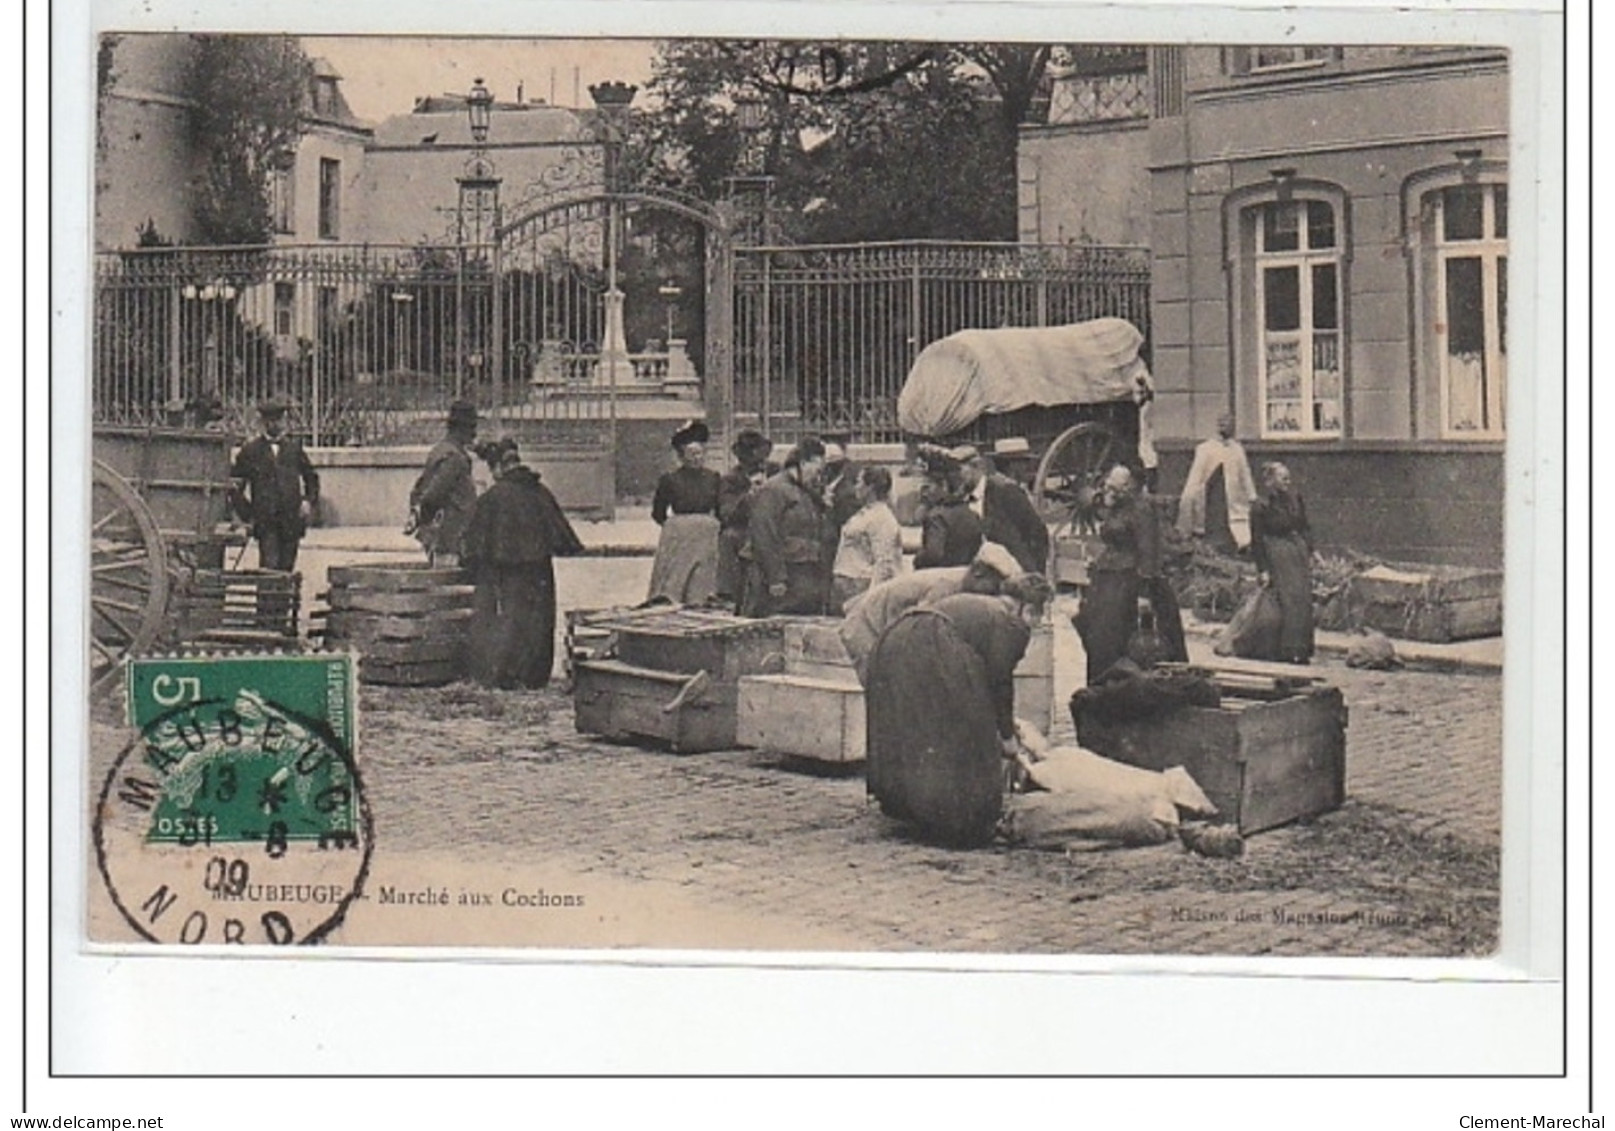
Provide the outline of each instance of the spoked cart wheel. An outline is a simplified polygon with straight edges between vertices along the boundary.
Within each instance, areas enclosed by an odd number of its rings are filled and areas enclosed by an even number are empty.
[[[115,686],[123,659],[147,650],[157,638],[163,623],[169,588],[167,555],[153,514],[128,481],[101,461],[93,462],[90,540],[91,562],[90,605],[90,694],[102,695]]]
[[[1050,577],[1052,581],[1073,580],[1081,574],[1071,574],[1061,569],[1062,545],[1073,538],[1095,534],[1094,510],[1103,476],[1118,460],[1121,449],[1116,434],[1103,424],[1091,421],[1073,426],[1061,433],[1048,448],[1040,462],[1034,487],[1034,504],[1051,531]]]

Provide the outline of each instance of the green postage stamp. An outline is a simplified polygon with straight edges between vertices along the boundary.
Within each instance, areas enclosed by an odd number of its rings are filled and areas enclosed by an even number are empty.
[[[133,659],[126,670],[128,720],[137,732],[103,782],[93,824],[97,864],[118,911],[140,935],[157,942],[290,944],[318,942],[338,926],[364,884],[372,843],[369,812],[352,753],[357,731],[354,660],[350,655],[317,654]]]

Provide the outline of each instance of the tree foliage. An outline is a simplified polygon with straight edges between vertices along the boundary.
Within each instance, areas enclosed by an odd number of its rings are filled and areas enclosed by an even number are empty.
[[[194,212],[201,242],[216,244],[258,244],[266,241],[272,228],[268,184],[270,172],[295,146],[305,127],[304,109],[312,78],[312,64],[295,38],[287,36],[242,35],[198,35],[185,91],[190,104],[190,137],[198,162],[194,190]]]
[[[734,175],[772,176],[778,235],[801,243],[916,238],[997,240],[1015,237],[1015,149],[1018,126],[1035,112],[1054,51],[1049,45],[956,45],[891,42],[843,42],[826,45],[754,41],[674,41],[660,45],[648,92],[660,107],[639,119],[642,168],[708,199],[721,198]],[[740,107],[748,103],[757,113],[754,128],[742,129]]]

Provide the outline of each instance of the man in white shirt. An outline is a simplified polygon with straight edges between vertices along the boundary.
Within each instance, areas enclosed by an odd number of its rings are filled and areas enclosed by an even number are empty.
[[[1242,552],[1249,547],[1251,539],[1250,508],[1257,494],[1244,447],[1234,437],[1234,418],[1225,412],[1217,420],[1217,436],[1199,444],[1180,499],[1178,529],[1186,537],[1202,538],[1206,536],[1207,516],[1206,496],[1208,485],[1219,471],[1227,503],[1227,527],[1236,548]]]

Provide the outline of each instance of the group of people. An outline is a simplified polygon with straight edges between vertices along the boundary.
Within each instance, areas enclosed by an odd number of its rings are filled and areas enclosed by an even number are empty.
[[[755,431],[742,431],[732,445],[736,466],[722,474],[705,466],[708,426],[692,420],[671,437],[678,465],[657,482],[651,515],[662,528],[648,598],[731,608],[747,616],[842,615],[840,635],[867,696],[869,789],[887,813],[919,823],[932,838],[959,844],[981,843],[992,836],[1002,806],[1003,758],[1015,752],[1014,673],[1051,599],[1048,529],[1024,488],[975,448],[925,448],[921,550],[905,573],[900,526],[890,505],[893,478],[884,468],[853,466],[841,438],[805,437],[774,465],[772,443]],[[509,439],[477,445],[477,409],[459,401],[410,496],[411,528],[436,566],[467,568],[477,582],[470,672],[493,687],[542,687],[553,666],[556,607],[553,559],[584,549],[555,498]],[[1126,658],[1141,664],[1187,658],[1177,599],[1163,569],[1163,532],[1143,474],[1118,464],[1105,472],[1096,504],[1100,544],[1075,623],[1087,655],[1087,683],[1098,684]],[[1251,558],[1284,614],[1276,659],[1306,663],[1312,652],[1311,564],[1315,555],[1304,503],[1283,463],[1264,464],[1258,489],[1226,416],[1215,438],[1200,446],[1179,506],[1179,527],[1189,537],[1206,536],[1206,485],[1221,480],[1233,545]],[[319,481],[302,447],[285,434],[285,405],[261,405],[262,433],[243,446],[234,466],[236,512],[253,526],[264,568],[290,570],[318,497]],[[485,460],[495,480],[479,497],[473,481],[473,458]],[[1002,440],[993,454],[1001,465],[1029,448]]]
[[[554,557],[580,555],[584,547],[559,504],[538,473],[523,462],[517,442],[511,437],[476,444],[479,420],[475,405],[461,400],[450,407],[446,436],[429,453],[426,465],[411,491],[408,529],[421,542],[433,567],[467,569],[475,583],[474,609],[468,637],[468,672],[481,683],[498,688],[539,688],[548,684],[553,668],[557,610]],[[474,458],[483,459],[494,482],[479,496],[473,478]]]
[[[1225,412],[1216,421],[1216,435],[1198,444],[1179,502],[1178,529],[1186,538],[1207,539],[1255,563],[1259,587],[1272,595],[1280,614],[1278,631],[1257,649],[1241,652],[1245,657],[1307,664],[1314,651],[1314,621],[1312,595],[1312,569],[1317,555],[1304,503],[1287,465],[1277,460],[1262,464],[1259,484],[1253,475],[1244,447],[1235,437],[1235,420]],[[1210,515],[1219,509],[1207,500],[1219,493],[1227,522],[1219,528],[1211,526]]]
[[[922,544],[914,563],[917,569],[956,566],[970,562],[977,549],[986,541],[1005,547],[1026,572],[1044,572],[1048,566],[1049,531],[1024,487],[1002,469],[1030,456],[1030,445],[1022,438],[999,440],[990,462],[978,448],[968,445],[950,449],[923,446],[919,456],[928,471],[923,489]]]
[[[892,477],[884,467],[857,467],[848,460],[844,440],[807,437],[792,447],[780,464],[770,463],[774,444],[755,430],[742,430],[732,445],[736,465],[724,475],[704,466],[711,431],[704,422],[692,420],[671,437],[679,466],[659,477],[653,498],[652,519],[662,527],[646,600],[724,607],[746,616],[838,614],[858,593],[896,576],[902,567],[901,529],[890,507]]]

